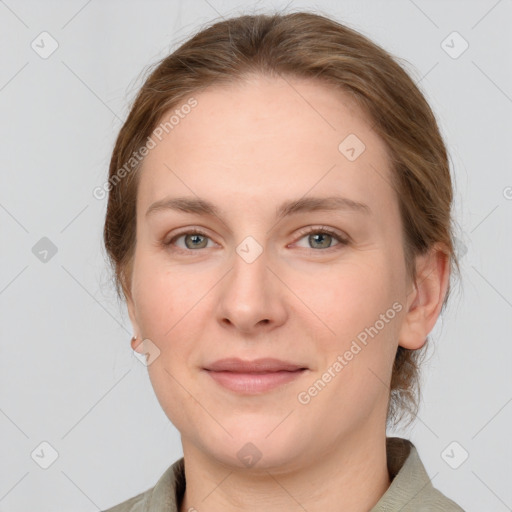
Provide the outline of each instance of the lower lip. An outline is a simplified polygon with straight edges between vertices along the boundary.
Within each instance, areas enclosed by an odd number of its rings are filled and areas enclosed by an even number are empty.
[[[209,375],[218,383],[224,387],[238,393],[247,394],[255,394],[267,391],[294,380],[303,374],[306,369],[294,371],[282,371],[263,373],[240,373],[225,371],[212,371],[206,370]]]

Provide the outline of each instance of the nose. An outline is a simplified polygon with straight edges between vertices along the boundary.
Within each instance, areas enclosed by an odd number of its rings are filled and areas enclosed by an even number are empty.
[[[283,324],[286,320],[287,315],[286,300],[286,286],[280,278],[271,260],[264,251],[253,261],[245,256],[244,251],[234,253],[232,267],[230,271],[220,284],[217,310],[218,320],[226,327],[248,334],[256,334],[262,331],[267,332]]]

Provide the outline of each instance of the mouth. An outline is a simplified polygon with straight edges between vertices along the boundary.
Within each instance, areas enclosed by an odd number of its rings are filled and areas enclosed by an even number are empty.
[[[244,361],[240,359],[231,358],[217,361],[204,368],[206,372],[215,382],[223,387],[240,394],[260,394],[293,381],[308,371],[308,368],[303,365],[293,363],[269,358],[250,361]]]

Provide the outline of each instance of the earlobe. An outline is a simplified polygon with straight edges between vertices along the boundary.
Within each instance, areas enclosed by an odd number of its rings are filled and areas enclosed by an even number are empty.
[[[132,349],[140,354],[144,354],[145,353],[144,348],[144,344],[142,338],[140,338],[136,335],[134,335],[131,340],[130,344]]]
[[[131,346],[133,350],[139,353],[143,354],[143,347],[142,338],[139,336],[140,330],[138,323],[136,319],[135,309],[135,305],[133,300],[131,296],[127,295],[126,300],[127,308],[129,316],[133,329],[134,334],[131,340]]]
[[[418,256],[416,260],[417,276],[413,289],[407,297],[407,312],[401,327],[399,337],[399,345],[407,349],[416,350],[421,348],[425,343],[428,335],[432,330],[440,313],[449,283],[449,257],[437,244],[427,254]]]

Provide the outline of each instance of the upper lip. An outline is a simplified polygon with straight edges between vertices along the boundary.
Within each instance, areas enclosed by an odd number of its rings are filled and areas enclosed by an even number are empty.
[[[303,365],[297,364],[272,358],[263,358],[247,361],[237,358],[226,358],[224,359],[220,359],[205,367],[206,370],[215,371],[227,371],[241,373],[264,372],[291,371],[295,371],[307,368]]]

